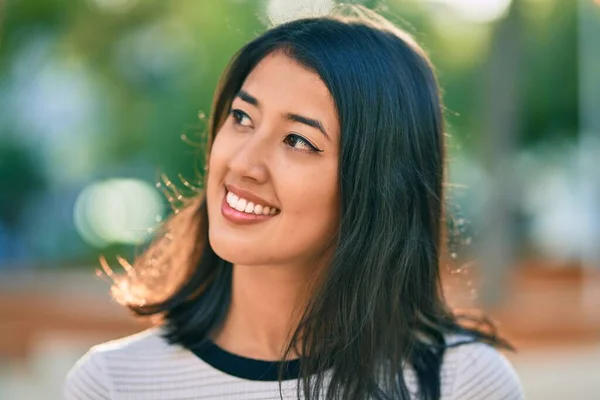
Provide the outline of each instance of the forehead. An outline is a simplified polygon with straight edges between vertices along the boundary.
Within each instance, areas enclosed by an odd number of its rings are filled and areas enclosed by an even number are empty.
[[[338,132],[338,118],[333,99],[328,89],[318,75],[304,67],[280,51],[276,51],[263,58],[251,72],[245,80],[242,89],[257,98],[266,112],[273,111],[279,113],[293,112],[321,120],[328,132]]]

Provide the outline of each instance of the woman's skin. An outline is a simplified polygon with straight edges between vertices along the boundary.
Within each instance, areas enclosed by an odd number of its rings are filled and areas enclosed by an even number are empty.
[[[336,109],[328,90],[317,74],[306,69],[278,50],[264,58],[247,77],[232,105],[232,111],[216,136],[210,154],[207,190],[210,243],[217,255],[233,264],[232,302],[223,326],[213,337],[216,344],[232,353],[256,359],[275,360],[280,358],[289,338],[289,332],[297,325],[297,315],[292,311],[304,308],[308,293],[307,284],[332,257],[339,219],[338,158],[340,132]],[[275,215],[258,217],[265,211],[255,210],[251,212],[257,220],[247,223],[248,215],[234,210],[224,202],[227,193],[226,184],[233,192],[248,191],[277,209]],[[319,121],[323,130],[299,121],[288,113]]]

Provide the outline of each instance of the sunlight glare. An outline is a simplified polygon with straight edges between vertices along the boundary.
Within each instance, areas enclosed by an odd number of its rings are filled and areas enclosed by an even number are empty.
[[[485,23],[494,21],[504,16],[508,10],[512,0],[427,0],[429,3],[446,6],[457,14],[463,19],[479,23]]]
[[[89,0],[93,3],[99,8],[106,11],[113,12],[125,12],[131,9],[139,0]]]
[[[279,24],[300,18],[324,15],[330,12],[335,5],[333,0],[300,0],[296,1],[282,0],[269,0],[267,7],[267,13],[271,22],[275,24]]]

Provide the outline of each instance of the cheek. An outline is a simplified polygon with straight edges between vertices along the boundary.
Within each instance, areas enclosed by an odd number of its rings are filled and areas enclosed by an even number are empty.
[[[287,225],[290,237],[302,237],[307,241],[321,242],[330,238],[332,234],[336,231],[339,220],[339,200],[336,167],[326,169],[322,169],[309,173],[304,172],[301,179],[290,179],[286,181],[285,197],[282,202],[285,208],[283,214],[287,219]]]

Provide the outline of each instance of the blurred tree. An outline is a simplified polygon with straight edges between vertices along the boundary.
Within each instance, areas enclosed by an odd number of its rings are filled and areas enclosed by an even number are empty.
[[[483,164],[489,172],[490,185],[487,192],[482,221],[478,221],[481,227],[481,236],[479,246],[481,265],[485,279],[482,283],[482,301],[489,306],[496,305],[504,296],[505,283],[510,266],[514,265],[517,245],[520,241],[514,230],[515,222],[514,215],[520,190],[512,168],[514,155],[518,150],[517,145],[521,131],[520,126],[522,117],[521,106],[523,99],[518,93],[522,77],[520,73],[523,63],[523,37],[524,29],[523,18],[514,2],[506,17],[497,25],[492,38],[492,44],[486,66],[486,83],[482,86],[485,105],[482,121],[484,128],[480,139],[481,147],[479,154]]]
[[[46,183],[44,177],[31,152],[27,147],[13,140],[5,139],[0,142],[0,224],[4,225],[10,231],[14,231],[17,227],[22,213],[31,197],[43,190]]]
[[[546,1],[517,0],[517,10],[524,20],[525,31],[523,38],[523,67],[520,71],[521,75],[520,95],[523,99],[521,113],[522,147],[532,146],[542,142],[563,138],[576,139],[579,131],[578,112],[578,65],[579,61],[577,41],[577,1],[544,0]]]

